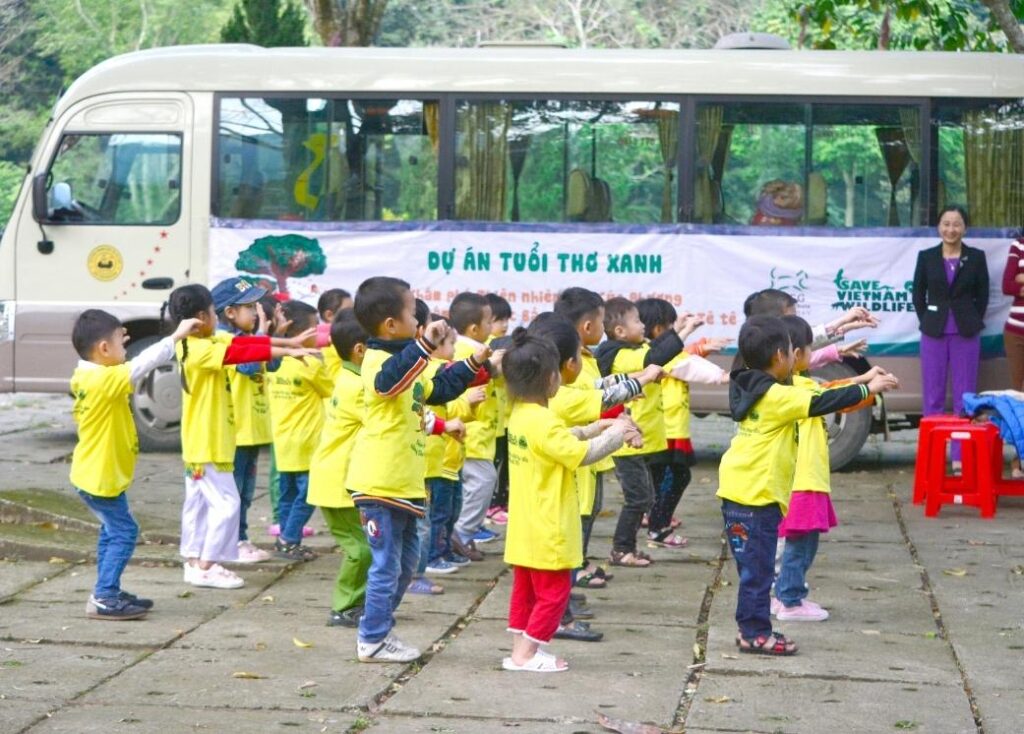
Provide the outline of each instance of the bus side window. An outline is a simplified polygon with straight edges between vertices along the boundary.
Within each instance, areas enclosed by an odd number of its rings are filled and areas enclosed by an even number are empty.
[[[91,224],[148,225],[172,225],[179,217],[181,201],[181,136],[174,134],[127,133],[105,134],[83,134],[65,134],[50,170],[49,207],[51,220],[57,222],[81,222]]]

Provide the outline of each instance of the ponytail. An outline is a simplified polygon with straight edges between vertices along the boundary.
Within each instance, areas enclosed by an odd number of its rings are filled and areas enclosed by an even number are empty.
[[[168,300],[161,309],[161,323],[165,310],[169,312],[174,329],[185,319],[194,317],[199,314],[207,311],[213,303],[212,295],[206,287],[198,284],[190,284],[176,289],[171,293]],[[184,393],[191,394],[187,381],[184,367],[188,354],[188,337],[181,340],[182,352],[180,363],[180,380]]]

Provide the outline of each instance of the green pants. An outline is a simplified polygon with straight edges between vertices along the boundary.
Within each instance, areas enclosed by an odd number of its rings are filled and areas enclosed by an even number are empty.
[[[343,552],[344,556],[341,562],[332,596],[332,609],[338,612],[364,604],[368,570],[371,564],[371,551],[360,522],[359,510],[355,508],[336,508],[320,507],[321,511],[330,532]]]
[[[268,492],[272,509],[272,524],[279,524],[279,498],[280,494],[279,473],[277,469],[274,449],[274,445],[270,443],[270,457],[269,480]]]

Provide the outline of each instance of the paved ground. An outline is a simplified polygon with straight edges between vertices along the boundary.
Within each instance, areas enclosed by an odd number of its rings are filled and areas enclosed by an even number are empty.
[[[691,545],[684,552],[653,551],[659,562],[649,570],[618,570],[608,590],[588,593],[604,643],[561,643],[555,649],[571,661],[570,673],[543,677],[503,673],[498,666],[510,647],[504,621],[510,579],[495,547],[487,561],[447,579],[443,597],[408,597],[398,613],[398,631],[430,653],[420,664],[368,666],[354,662],[354,632],[324,626],[333,574],[339,559],[322,533],[312,540],[326,555],[310,564],[242,570],[248,585],[237,591],[200,590],[183,585],[174,547],[182,492],[179,463],[173,455],[144,455],[131,497],[147,540],[126,574],[126,587],[156,599],[156,610],[143,622],[107,624],[85,619],[82,609],[96,571],[87,560],[96,536],[89,517],[66,486],[67,456],[74,444],[65,397],[24,396],[0,399],[0,557],[0,733],[284,731],[489,734],[508,731],[570,734],[603,731],[598,716],[686,732],[1021,732],[1024,728],[1020,675],[1024,642],[1024,548],[1020,542],[1024,500],[1003,500],[996,520],[983,521],[969,508],[950,508],[933,521],[909,503],[914,433],[898,434],[893,444],[869,444],[855,470],[834,475],[834,498],[842,525],[826,538],[810,579],[813,597],[833,611],[827,623],[780,626],[803,645],[800,656],[779,660],[739,657],[733,645],[736,572],[723,554],[714,488],[716,459],[728,439],[729,424],[715,418],[695,422],[702,460],[680,510]],[[593,552],[607,553],[614,515],[599,522]],[[253,511],[258,528],[269,507],[261,494]]]

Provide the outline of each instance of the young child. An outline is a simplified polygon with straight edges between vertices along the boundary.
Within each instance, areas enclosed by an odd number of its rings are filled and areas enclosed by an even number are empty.
[[[508,631],[514,635],[512,653],[501,662],[504,670],[532,672],[562,672],[568,669],[566,661],[539,649],[550,641],[557,630],[570,596],[572,570],[582,562],[582,537],[574,473],[579,466],[592,463],[616,450],[625,440],[635,445],[642,443],[638,431],[625,420],[600,421],[583,428],[570,429],[548,406],[560,386],[558,351],[549,340],[528,335],[523,329],[516,329],[512,346],[502,360],[512,408],[509,420],[510,504],[504,560],[513,566],[513,582],[510,602]]]
[[[70,389],[74,399],[72,414],[78,428],[78,440],[72,456],[70,481],[83,501],[100,522],[97,550],[97,579],[86,606],[86,615],[91,618],[117,621],[142,618],[154,604],[151,600],[135,596],[120,587],[121,576],[134,551],[139,528],[129,509],[126,491],[132,480],[138,452],[138,440],[129,401],[137,383],[155,367],[173,360],[175,343],[194,331],[200,323],[195,319],[182,319],[172,335],[145,349],[130,362],[126,361],[127,332],[117,318],[102,310],[88,309],[79,316],[72,329],[72,343],[80,359],[71,379]]]
[[[269,404],[266,391],[266,374],[277,369],[281,361],[273,360],[267,363],[256,362],[230,366],[228,371],[236,430],[236,447],[234,461],[234,477],[240,500],[239,548],[237,563],[256,563],[269,560],[270,554],[251,543],[248,534],[248,510],[252,503],[255,492],[258,459],[261,447],[272,444]],[[269,335],[268,321],[259,304],[259,300],[266,295],[266,291],[241,278],[233,277],[218,283],[211,291],[219,321],[219,326],[231,336],[248,334]]]
[[[503,379],[499,377],[494,380],[497,399],[497,419],[494,461],[497,473],[497,480],[494,495],[486,515],[486,521],[498,525],[504,525],[507,521],[508,487],[508,472],[506,426],[508,407],[507,394]],[[506,299],[494,293],[488,293],[485,297],[491,310],[492,320],[490,335],[485,342],[494,349],[494,340],[502,340],[507,334],[512,315],[511,306]]]
[[[279,480],[279,513],[281,532],[275,543],[275,555],[288,560],[308,561],[317,557],[312,550],[302,546],[303,528],[313,512],[313,507],[307,501],[310,461],[319,441],[324,422],[324,400],[331,396],[334,386],[321,360],[286,357],[270,379],[270,397],[273,437]],[[283,304],[284,317],[291,322],[285,336],[296,338],[303,334],[315,334],[317,311],[305,302],[292,300]],[[315,335],[302,341],[303,346],[314,348]]]
[[[375,277],[362,282],[355,296],[355,315],[370,337],[361,370],[365,406],[363,427],[357,435],[352,455],[360,458],[359,465],[351,465],[346,484],[360,515],[372,556],[367,582],[364,612],[359,621],[357,656],[361,662],[409,662],[419,657],[420,651],[399,639],[392,631],[395,612],[417,565],[419,545],[416,520],[424,514],[424,437],[421,424],[424,404],[445,404],[465,391],[488,355],[486,348],[434,376],[428,383],[419,379],[448,328],[443,320],[428,324],[422,338],[416,339],[415,300],[407,282],[391,277]]]
[[[279,339],[263,336],[237,336],[232,339],[226,334],[215,334],[217,319],[211,292],[202,285],[192,284],[176,288],[170,295],[168,309],[175,324],[193,318],[200,320],[193,335],[180,340],[176,348],[183,388],[181,429],[186,491],[182,514],[181,555],[185,558],[184,581],[192,585],[231,589],[243,586],[244,580],[217,562],[237,560],[240,499],[233,475],[233,462],[235,450],[235,430],[229,380],[225,367],[232,364],[268,361],[274,357],[306,355],[310,352],[299,345],[313,333],[294,339]]]
[[[353,303],[351,295],[344,289],[333,288],[323,292],[318,299],[317,306],[320,322],[317,326],[317,339],[316,346],[322,350],[323,360],[326,371],[332,382],[336,379],[342,366],[342,360],[336,352],[331,340],[331,327],[336,314],[343,309],[352,307]]]
[[[887,391],[899,386],[895,378],[874,367],[867,384],[851,385],[815,394],[807,390],[786,385],[793,373],[794,355],[786,325],[777,317],[751,316],[740,329],[738,347],[746,368],[732,372],[729,390],[730,412],[739,427],[720,463],[718,496],[721,500],[726,537],[738,569],[739,579],[736,619],[739,629],[736,643],[742,653],[790,655],[797,651],[796,643],[773,631],[770,616],[770,591],[774,574],[774,559],[779,523],[787,510],[797,451],[795,426],[798,421],[853,406],[871,394]]]
[[[644,437],[643,449],[625,448],[615,454],[615,469],[625,497],[625,501],[617,522],[610,559],[612,565],[632,567],[648,567],[653,561],[650,556],[638,550],[636,536],[644,514],[649,513],[655,499],[655,487],[660,487],[664,474],[667,449],[660,383],[651,383],[645,386],[642,396],[629,405],[630,413]],[[653,364],[663,367],[683,350],[683,341],[700,323],[689,314],[650,343],[645,340],[645,328],[635,304],[623,298],[614,298],[606,302],[604,325],[608,339],[599,348],[596,356],[603,375],[635,372]]]
[[[476,546],[499,537],[482,526],[497,484],[495,458],[499,408],[498,392],[495,379],[497,375],[492,373],[486,385],[486,399],[476,408],[476,420],[467,426],[466,443],[466,457],[463,469],[463,498],[461,510],[452,535],[452,546],[457,553],[473,561],[483,560],[483,554]],[[464,359],[483,348],[491,334],[492,318],[490,306],[484,296],[475,293],[465,292],[457,295],[450,306],[449,319],[458,333],[455,349],[455,359]]]
[[[360,523],[359,515],[345,486],[356,435],[363,423],[364,398],[361,369],[369,336],[355,317],[351,308],[338,311],[331,326],[332,345],[342,360],[342,368],[337,377],[332,395],[328,403],[324,430],[310,464],[307,503],[319,507],[329,530],[343,554],[332,595],[332,606],[327,625],[356,628],[364,606],[367,573],[371,562],[371,552]]]

